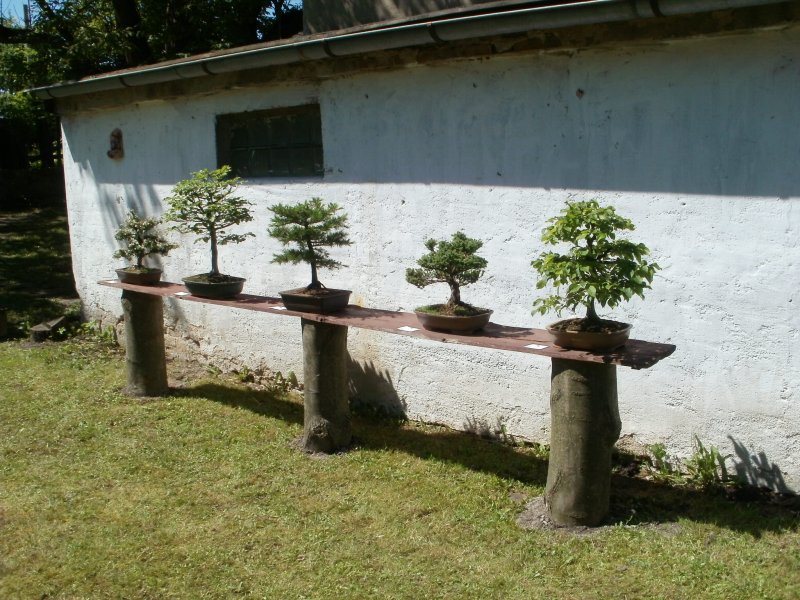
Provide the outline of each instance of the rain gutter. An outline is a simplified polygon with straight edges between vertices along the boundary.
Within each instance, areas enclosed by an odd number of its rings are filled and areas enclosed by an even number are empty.
[[[156,84],[253,69],[358,55],[373,52],[440,43],[445,43],[490,36],[641,19],[682,15],[782,3],[786,0],[592,0],[586,2],[536,7],[445,19],[343,34],[333,33],[325,37],[239,51],[218,55],[141,67],[136,69],[33,89],[32,93],[42,99],[54,99]]]

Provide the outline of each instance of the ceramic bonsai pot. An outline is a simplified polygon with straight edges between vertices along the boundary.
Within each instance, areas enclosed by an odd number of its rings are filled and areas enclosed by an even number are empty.
[[[572,320],[556,322],[546,327],[547,331],[553,335],[555,345],[563,348],[599,352],[607,352],[624,346],[629,338],[632,325],[624,323],[616,323],[621,327],[615,331],[576,331],[567,329],[563,324]]]
[[[415,311],[418,319],[423,328],[430,330],[469,334],[480,331],[489,321],[493,311],[490,310],[473,315],[464,316],[454,315],[440,315],[427,312]]]
[[[303,312],[322,314],[328,314],[343,310],[347,307],[352,290],[345,290],[324,288],[317,290],[309,290],[303,287],[279,292],[285,307],[289,310]]]
[[[127,267],[129,268],[117,269],[116,273],[120,282],[137,285],[157,285],[162,277],[162,270],[153,268],[138,269],[134,267]]]
[[[195,296],[212,299],[231,299],[241,293],[246,279],[232,276],[218,276],[219,281],[210,280],[206,274],[189,276],[182,279],[188,291]]]

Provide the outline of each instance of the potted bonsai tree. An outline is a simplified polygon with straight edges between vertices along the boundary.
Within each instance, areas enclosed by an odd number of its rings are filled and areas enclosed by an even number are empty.
[[[277,204],[269,208],[274,213],[268,233],[287,248],[282,252],[275,254],[272,262],[296,264],[302,262],[309,264],[311,271],[311,282],[305,287],[279,292],[287,309],[305,312],[328,313],[343,309],[347,306],[351,290],[328,289],[318,279],[319,268],[337,269],[344,265],[331,258],[326,248],[347,246],[351,244],[346,232],[347,224],[347,214],[340,213],[341,207],[334,203],[324,204],[321,198],[315,197],[296,205]]]
[[[168,241],[159,233],[155,230],[161,221],[154,217],[144,218],[139,217],[135,211],[130,210],[125,221],[121,224],[115,234],[115,239],[125,245],[113,254],[113,258],[120,258],[128,260],[136,259],[137,264],[116,270],[120,282],[142,285],[153,285],[159,283],[163,270],[156,268],[151,268],[144,265],[144,260],[147,256],[156,255],[165,255],[178,246]]]
[[[230,298],[241,292],[246,279],[220,273],[218,262],[218,246],[242,242],[253,233],[234,233],[227,230],[232,227],[252,220],[251,203],[233,194],[241,182],[240,178],[230,177],[230,167],[226,165],[214,170],[205,169],[192,173],[191,177],[178,183],[166,201],[170,205],[164,219],[178,223],[172,228],[183,233],[194,233],[197,237],[197,241],[208,242],[211,250],[211,271],[182,278],[188,290],[194,295],[213,298]]]
[[[450,288],[450,297],[446,303],[417,307],[415,311],[423,328],[456,332],[474,332],[483,328],[489,321],[492,311],[484,308],[475,307],[462,301],[460,290],[461,286],[477,282],[482,275],[487,264],[486,260],[476,254],[483,244],[480,240],[467,237],[463,232],[456,232],[450,241],[429,239],[424,243],[429,252],[417,260],[419,267],[406,269],[406,280],[413,285],[422,288],[435,283],[446,283]]]
[[[644,297],[644,290],[650,289],[654,274],[661,268],[657,263],[648,261],[649,250],[645,245],[616,237],[620,231],[635,230],[630,220],[617,214],[613,207],[601,207],[596,200],[569,202],[560,215],[549,220],[550,225],[543,230],[542,241],[551,245],[566,243],[570,245],[566,253],[544,252],[530,264],[540,273],[536,289],[541,289],[550,284],[556,287],[556,293],[534,300],[534,312],[544,313],[553,310],[560,316],[564,309],[574,311],[579,307],[585,307],[585,317],[565,319],[551,325],[547,328],[554,336],[556,345],[569,348],[599,351],[610,350],[625,344],[632,325],[599,318],[596,306],[613,308],[635,296]]]

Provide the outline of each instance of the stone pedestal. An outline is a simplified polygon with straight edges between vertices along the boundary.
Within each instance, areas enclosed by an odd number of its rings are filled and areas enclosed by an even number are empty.
[[[161,297],[122,290],[122,300],[126,337],[127,393],[133,396],[162,396],[167,394],[169,390],[167,380],[163,322],[163,302]]]
[[[553,358],[552,363],[551,388],[551,442],[545,501],[551,518],[558,524],[572,526],[578,525],[591,526],[598,525],[608,515],[610,488],[612,450],[619,437],[621,427],[617,399],[616,366],[599,363],[580,362]]]
[[[349,447],[351,440],[351,420],[348,395],[347,354],[347,327],[301,319],[304,360],[304,430],[302,446],[305,451],[331,453]]]

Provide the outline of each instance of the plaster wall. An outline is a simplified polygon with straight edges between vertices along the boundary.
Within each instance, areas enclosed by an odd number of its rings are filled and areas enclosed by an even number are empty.
[[[214,115],[318,101],[321,107],[326,173],[322,180],[260,179],[248,181],[242,192],[255,203],[254,240],[221,249],[221,270],[248,277],[246,292],[272,295],[308,280],[307,268],[269,264],[279,245],[266,235],[270,205],[318,196],[340,203],[350,215],[353,246],[336,253],[348,268],[320,274],[324,284],[353,289],[356,304],[403,310],[447,298],[445,286],[419,290],[404,282],[404,271],[423,251],[424,239],[448,237],[459,229],[482,239],[489,264],[484,280],[463,290],[465,301],[494,308],[494,322],[520,326],[543,326],[557,317],[529,314],[536,291],[530,260],[542,250],[540,231],[566,200],[597,198],[637,223],[634,239],[645,242],[662,268],[647,296],[605,315],[634,323],[634,337],[677,344],[676,354],[649,370],[619,369],[619,400],[624,432],[644,443],[663,442],[675,455],[691,455],[694,436],[732,456],[729,463],[754,482],[800,490],[800,318],[797,311],[800,271],[800,103],[800,29],[794,28],[710,39],[453,62],[356,75],[322,82],[228,91],[178,100],[141,103],[123,109],[77,113],[64,116],[65,163],[75,277],[89,317],[115,319],[120,314],[119,293],[94,283],[113,274],[113,232],[128,207],[158,215],[172,186],[195,169],[215,166]],[[549,360],[351,329],[352,391],[364,401],[383,402],[416,418],[474,430],[489,429],[547,442],[549,419]],[[296,319],[167,301],[167,324],[173,336],[200,356],[223,367],[238,364],[301,373],[300,324]],[[162,263],[168,280],[208,270],[207,248],[186,238]],[[115,162],[106,157],[109,133],[118,126],[124,132],[125,158]]]

